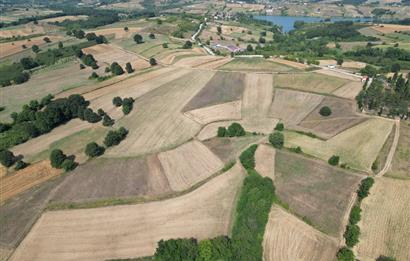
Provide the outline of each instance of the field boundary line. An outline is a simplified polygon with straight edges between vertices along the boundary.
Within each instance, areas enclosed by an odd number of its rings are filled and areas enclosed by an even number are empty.
[[[382,170],[378,173],[377,172],[376,177],[381,177],[385,175],[390,169],[392,164],[393,158],[397,148],[399,140],[400,132],[400,121],[401,120],[397,119],[395,121],[395,134],[392,146],[391,147],[384,166]]]

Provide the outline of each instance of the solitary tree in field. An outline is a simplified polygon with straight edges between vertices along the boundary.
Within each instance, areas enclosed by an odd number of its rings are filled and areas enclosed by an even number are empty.
[[[168,43],[163,43],[162,46],[164,48],[168,48]]]
[[[192,42],[188,40],[189,41],[186,41],[182,48],[185,49],[191,49],[192,47]]]
[[[124,31],[128,32],[129,30],[129,29],[126,25],[124,28]]]
[[[111,71],[114,75],[121,75],[125,72],[124,71],[120,65],[116,62],[113,62],[110,67]]]
[[[155,58],[150,58],[149,62],[151,66],[153,66],[157,65],[157,62]]]
[[[32,47],[32,51],[36,53],[37,53],[41,50],[40,49],[37,45],[33,45]]]
[[[337,166],[339,163],[340,157],[335,155],[334,155],[330,157],[328,161],[329,164],[333,166]]]
[[[134,70],[132,67],[131,63],[129,61],[127,64],[126,62],[126,67],[125,68],[127,72],[127,73],[131,73],[135,71]]]
[[[252,52],[253,50],[252,44],[251,46],[249,43],[246,49],[248,52]]]
[[[122,102],[123,102],[121,98],[121,97],[116,96],[115,98],[114,96],[112,103],[113,101],[113,106],[114,104],[117,108],[118,107],[122,106]]]
[[[222,29],[221,26],[217,26],[217,33],[220,34],[222,33]]]
[[[67,157],[60,149],[56,149],[51,152],[50,157],[51,166],[55,168],[62,168],[62,165],[64,161]]]
[[[49,43],[51,42],[50,38],[48,37],[44,37],[43,40],[44,42]]]
[[[150,39],[155,39],[155,35],[152,33],[150,33],[149,36]]]
[[[325,106],[321,107],[321,108],[319,112],[320,114],[321,115],[325,117],[330,116],[332,112],[330,108],[328,106]]]
[[[8,167],[12,166],[15,162],[16,158],[12,152],[8,150],[1,150],[0,153],[0,162],[3,166]]]
[[[90,142],[92,143],[87,144],[85,151],[85,154],[90,157],[90,158],[99,156],[103,154],[105,150],[105,148],[101,146],[94,142]]]
[[[143,43],[143,37],[139,34],[135,34],[134,37],[134,41],[138,44]]]
[[[282,132],[276,131],[275,132],[269,135],[269,141],[275,148],[279,149],[283,148],[284,144],[284,136]]]

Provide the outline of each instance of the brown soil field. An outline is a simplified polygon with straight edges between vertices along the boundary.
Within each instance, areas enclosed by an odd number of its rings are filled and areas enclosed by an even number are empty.
[[[119,47],[109,44],[100,44],[91,47],[85,48],[82,51],[86,54],[92,54],[99,64],[101,66],[110,66],[114,62],[118,62],[121,67],[125,68],[126,62],[130,62],[132,66],[135,70],[140,70],[145,68],[150,67],[149,62],[141,58],[134,53],[125,50]]]
[[[304,157],[295,153],[280,151],[276,151],[275,172],[275,184],[278,196],[281,200],[289,205],[290,210],[306,220],[316,228],[325,233],[336,237],[344,231],[343,222],[344,213],[348,210],[348,206],[352,195],[356,190],[361,179],[361,176],[352,174],[340,168],[335,168],[324,162]]]
[[[106,152],[104,156],[111,157],[136,156],[147,153],[157,152],[166,149],[173,148],[187,141],[196,135],[200,131],[201,125],[183,115],[181,111],[187,101],[191,99],[213,76],[215,72],[195,70],[177,79],[162,85],[139,98],[136,99],[133,111],[128,115],[117,122],[118,126],[123,126],[130,131],[126,139],[116,146]]]
[[[277,63],[278,63],[293,67],[297,69],[303,70],[309,68],[309,65],[304,64],[296,62],[283,59],[277,58],[271,58],[271,60]]]
[[[270,74],[247,74],[245,81],[245,89],[243,94],[242,103],[242,122],[246,130],[259,132],[266,133],[271,133],[271,132],[275,126],[277,121],[270,118],[268,118],[269,110],[272,102],[273,96],[273,87],[272,78]]]
[[[46,36],[42,36],[31,38],[29,42],[29,40],[22,40],[10,42],[2,43],[0,43],[0,59],[20,52],[24,51],[23,47],[21,46],[25,45],[27,48],[31,48],[34,45],[38,45],[40,48],[46,44],[42,38],[47,37],[53,42],[61,40],[65,38],[63,36],[53,35],[44,35]]]
[[[232,120],[241,120],[241,101],[235,101],[211,106],[193,110],[184,113],[187,117],[203,125],[213,122],[217,121]]]
[[[227,127],[233,123],[234,122],[239,122],[237,121],[218,121],[220,122],[215,122],[208,124],[201,129],[197,136],[197,139],[201,141],[207,140],[209,139],[217,136],[217,131],[219,127]]]
[[[272,146],[264,144],[260,144],[257,149],[255,153],[255,168],[258,173],[262,176],[272,178],[270,179],[274,180],[275,164],[275,155],[276,151],[275,150]]]
[[[273,206],[269,215],[269,219],[265,231],[263,245],[264,251],[263,256],[265,261],[287,261],[291,260],[308,261],[325,261],[334,260],[338,249],[336,240],[318,231],[289,213],[276,206]]]
[[[321,103],[325,96],[306,92],[301,92],[292,90],[280,89],[275,89],[274,99],[272,105],[270,109],[270,115],[275,118],[280,119],[286,124],[293,125],[297,125],[313,110]]]
[[[142,29],[141,28],[129,27],[129,30],[127,31],[124,30],[123,27],[121,28],[107,28],[96,30],[87,31],[87,33],[89,32],[93,32],[98,35],[102,35],[107,36],[114,35],[114,38],[117,39],[122,39],[129,38],[133,37],[134,34],[138,32],[141,32]]]
[[[71,15],[66,15],[68,16],[63,16],[52,18],[45,19],[39,20],[39,22],[50,23],[58,22],[62,22],[66,20],[75,21],[81,20],[85,20],[89,17],[86,15],[79,15],[75,16]]]
[[[202,64],[196,67],[199,68],[203,69],[212,70],[218,68],[230,62],[233,58],[228,57],[226,58],[214,61],[209,62],[204,64]]]
[[[370,192],[369,196],[362,201],[362,218],[359,224],[361,230],[360,241],[356,247],[357,257],[361,260],[367,261],[374,260],[381,255],[390,256],[395,258],[399,261],[410,260],[410,253],[409,249],[410,241],[410,193],[408,193],[410,189],[410,181],[398,180],[382,177],[377,179]]]
[[[16,36],[20,35],[21,36],[25,36],[37,34],[42,34],[46,32],[42,26],[37,26],[31,23],[28,24],[18,29],[2,30],[0,30],[0,38],[11,38],[12,36]]]
[[[49,161],[43,161],[38,163],[30,165],[22,170],[17,171],[11,175],[5,176],[0,178],[0,204],[2,204],[10,198],[16,195],[29,189],[34,186],[46,181],[60,174],[62,171],[51,167]]]
[[[183,109],[184,112],[200,108],[218,104],[223,103],[235,101],[241,99],[245,86],[245,74],[240,73],[222,72],[217,72],[213,77],[201,90],[194,98],[190,100],[186,106]]]
[[[59,203],[96,201],[103,199],[151,196],[165,195],[172,192],[167,179],[162,170],[161,164],[155,154],[147,157],[115,159],[100,158],[90,161],[85,164],[80,166],[75,170],[63,181],[52,200],[52,202]]]
[[[359,81],[352,81],[342,86],[333,92],[332,94],[343,98],[351,99],[353,100],[359,93],[363,88],[363,83]]]
[[[183,58],[181,59],[176,62],[175,63],[176,66],[187,67],[189,68],[198,67],[202,65],[209,64],[207,63],[218,61],[223,59],[224,58],[213,56],[193,56],[195,57],[191,57]]]
[[[237,164],[226,173],[215,178],[192,192],[179,197],[167,200],[142,204],[76,210],[52,211],[44,213],[14,253],[11,260],[65,260],[79,259],[84,260],[97,260],[118,259],[153,255],[157,246],[157,242],[162,239],[195,237],[200,240],[228,234],[234,207],[235,198],[239,192],[244,176],[242,168]]]
[[[259,136],[244,136],[246,137],[226,138],[214,138],[204,141],[203,144],[205,145],[225,163],[236,159],[242,151],[246,149],[250,144],[257,143],[262,138]]]
[[[295,89],[303,91],[313,92],[320,93],[331,93],[340,87],[348,83],[348,80],[332,76],[317,73],[311,72],[313,73],[306,73],[284,74],[277,74],[273,76],[274,87],[279,87]]]
[[[402,121],[400,125],[400,134],[399,139],[398,146],[394,155],[390,171],[385,175],[392,177],[403,179],[410,179],[410,160],[409,162],[410,154],[410,125],[406,121]]]
[[[306,116],[298,125],[302,127],[311,130],[315,133],[326,138],[329,138],[334,136],[341,132],[366,120],[368,118],[363,116],[356,113],[356,103],[355,101],[339,98],[328,96],[326,96],[319,105]],[[320,115],[319,111],[323,106],[328,106],[332,111],[332,115],[325,117]]]
[[[199,182],[206,179],[220,170],[223,166],[223,162],[210,150],[202,143],[195,140],[182,145],[175,149],[168,151],[159,153],[158,157],[164,170],[165,174],[168,179],[171,189],[175,191],[182,191],[187,189]]]
[[[378,32],[385,34],[392,33],[393,33],[397,31],[410,31],[410,27],[409,25],[405,25],[387,24],[383,24],[370,27]]]

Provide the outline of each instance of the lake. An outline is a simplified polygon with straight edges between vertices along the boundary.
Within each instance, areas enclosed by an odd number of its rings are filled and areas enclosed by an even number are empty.
[[[255,19],[263,20],[272,22],[272,23],[277,25],[282,26],[284,32],[288,32],[294,29],[294,22],[297,21],[303,21],[307,23],[311,23],[323,21],[326,19],[330,19],[331,22],[342,21],[366,22],[371,22],[373,18],[358,18],[336,17],[329,18],[319,17],[313,17],[293,16],[254,16]]]

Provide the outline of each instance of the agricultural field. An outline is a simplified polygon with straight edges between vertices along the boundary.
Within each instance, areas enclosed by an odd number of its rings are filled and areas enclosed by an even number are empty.
[[[203,125],[213,122],[217,121],[230,120],[241,120],[241,101],[233,101],[235,102],[230,102],[211,106],[193,110],[184,113],[187,117]]]
[[[258,173],[262,176],[271,178],[274,182],[275,178],[275,174],[274,176],[275,168],[275,158],[276,152],[274,148],[268,145],[264,144],[260,144],[257,149],[255,153],[255,168]]]
[[[295,71],[295,69],[286,65],[281,64],[268,60],[261,58],[236,58],[228,63],[218,68],[218,69],[222,70],[231,71],[257,72],[286,72]]]
[[[28,36],[33,35],[44,34],[46,31],[44,27],[42,26],[32,24],[34,23],[30,23],[23,26],[18,26],[14,28],[8,28],[0,30],[0,38],[10,38],[14,36]]]
[[[408,222],[410,215],[410,195],[408,192],[410,188],[410,181],[399,180],[382,177],[375,180],[375,183],[370,191],[370,195],[362,203],[362,219],[359,224],[361,229],[360,241],[356,248],[358,256],[361,260],[374,260],[381,255],[394,257],[398,260],[410,260],[410,253],[408,247],[410,243],[410,223]]]
[[[400,134],[399,139],[398,146],[394,155],[391,168],[386,175],[390,177],[401,179],[410,179],[410,164],[409,160],[410,154],[410,127],[408,123],[402,122],[400,125]]]
[[[42,36],[35,37],[28,39],[24,40],[12,41],[13,42],[0,43],[0,59],[2,59],[20,52],[24,51],[26,48],[29,49],[34,45],[36,45],[42,48],[49,46],[51,45],[47,43],[43,40],[47,36],[51,42],[57,42],[62,40],[66,38],[60,35],[44,35]]]

